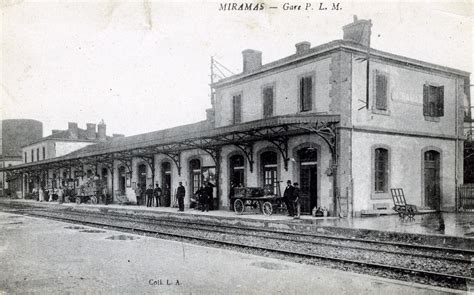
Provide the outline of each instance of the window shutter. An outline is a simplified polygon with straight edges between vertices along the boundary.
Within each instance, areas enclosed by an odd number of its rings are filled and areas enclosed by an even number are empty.
[[[305,110],[311,110],[312,108],[312,77],[306,77],[305,79],[306,81],[305,85],[306,91],[305,96]]]
[[[423,86],[423,115],[425,116],[429,116],[429,86],[425,84]]]
[[[376,109],[381,110],[386,110],[387,108],[387,77],[384,75],[380,74],[376,74]]]
[[[304,87],[305,83],[304,82],[304,78],[301,78],[300,81],[300,111],[304,111],[305,109],[304,100],[305,94]]]
[[[241,95],[238,95],[234,96],[234,123],[240,123],[241,121]]]
[[[441,86],[437,89],[439,90],[438,94],[437,109],[438,116],[444,116],[444,86]]]
[[[263,105],[264,111],[264,116],[265,118],[270,117],[273,115],[273,87],[268,87],[264,89],[263,94],[263,99],[264,107]]]

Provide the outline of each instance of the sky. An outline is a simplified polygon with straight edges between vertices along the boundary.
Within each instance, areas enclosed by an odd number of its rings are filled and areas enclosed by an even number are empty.
[[[342,38],[342,26],[351,22],[355,14],[360,19],[371,19],[373,24],[371,47],[384,51],[466,71],[473,72],[473,5],[472,1],[416,2],[382,1],[339,1],[342,10],[318,11],[319,2],[295,1],[291,4],[311,3],[314,10],[291,11],[282,9],[283,2],[259,1],[279,8],[260,11],[219,11],[219,2],[203,1],[72,1],[37,1],[1,0],[1,4],[0,103],[0,119],[27,118],[43,122],[43,136],[50,135],[52,129],[67,129],[68,122],[76,122],[84,129],[86,123],[97,123],[103,119],[107,125],[107,133],[131,135],[153,131],[194,122],[205,119],[205,109],[210,108],[210,57],[214,56],[218,61],[237,74],[242,71],[242,50],[249,48],[263,51],[263,64],[294,54],[296,42],[308,41],[314,46]],[[322,2],[329,7],[333,2]]]

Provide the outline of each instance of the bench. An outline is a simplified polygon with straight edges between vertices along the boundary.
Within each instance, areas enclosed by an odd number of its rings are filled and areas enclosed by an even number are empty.
[[[400,218],[403,220],[408,217],[408,220],[414,220],[414,215],[418,212],[416,206],[414,205],[407,204],[405,199],[404,192],[402,188],[394,188],[390,189],[392,197],[394,204],[393,210],[397,212]]]

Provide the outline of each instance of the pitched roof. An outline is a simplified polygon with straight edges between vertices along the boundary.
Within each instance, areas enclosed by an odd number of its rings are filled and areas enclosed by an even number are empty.
[[[247,72],[240,73],[220,80],[211,85],[216,88],[222,87],[254,76],[271,70],[289,65],[333,51],[337,49],[349,49],[349,50],[366,54],[368,48],[353,41],[345,40],[336,40],[320,45],[311,48],[303,53],[297,53],[263,65],[257,69]],[[370,48],[370,52],[371,56],[405,64],[452,74],[467,77],[471,74],[468,72],[422,61]]]

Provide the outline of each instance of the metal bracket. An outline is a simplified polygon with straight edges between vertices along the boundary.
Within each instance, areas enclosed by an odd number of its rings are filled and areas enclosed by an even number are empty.
[[[288,164],[289,160],[288,151],[288,137],[286,136],[280,136],[282,137],[278,137],[267,139],[269,141],[277,147],[281,154],[283,158],[285,171],[288,171]]]
[[[324,124],[304,124],[298,125],[298,127],[309,131],[313,132],[324,140],[327,144],[330,149],[333,159],[337,159],[336,148],[336,124],[328,123]]]
[[[213,148],[201,147],[199,148],[203,150],[211,156],[217,167],[219,166],[220,157],[220,153],[221,149],[219,148]]]
[[[170,158],[172,159],[176,166],[178,171],[178,176],[181,176],[181,152],[175,152],[177,153],[169,152],[161,152]]]
[[[152,156],[136,156],[136,157],[141,159],[146,162],[149,167],[153,172],[154,170],[154,157]]]
[[[132,173],[132,162],[130,157],[130,159],[126,158],[113,158],[116,160],[122,165],[126,167],[128,172],[131,173]]]
[[[251,173],[253,173],[253,166],[254,162],[253,157],[253,143],[235,143],[234,145],[243,151],[243,152],[247,158],[249,164],[250,172]]]

